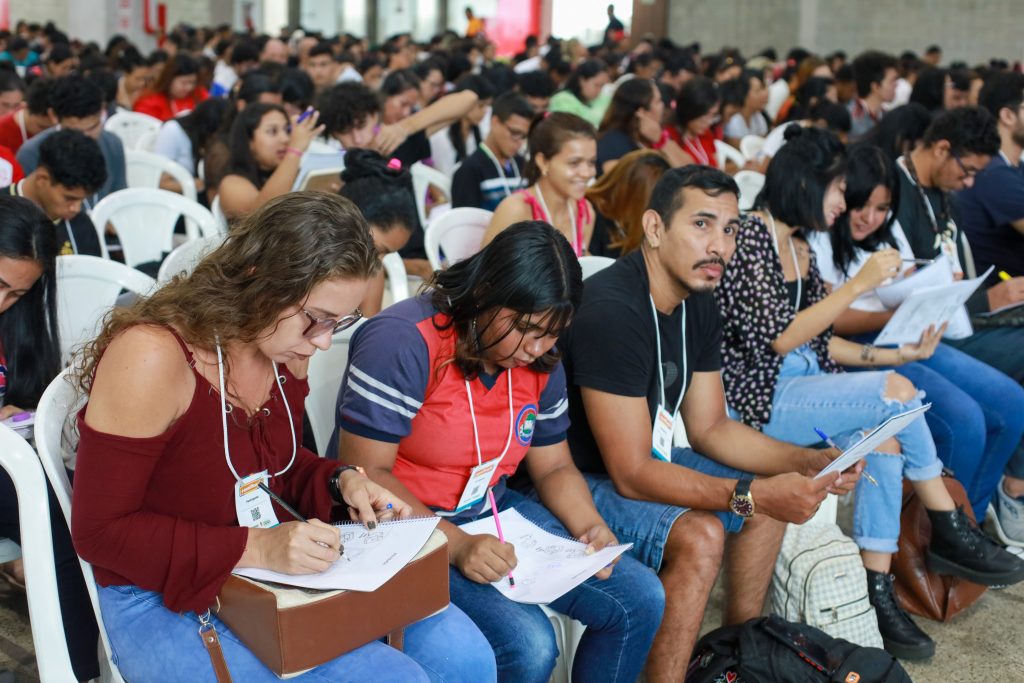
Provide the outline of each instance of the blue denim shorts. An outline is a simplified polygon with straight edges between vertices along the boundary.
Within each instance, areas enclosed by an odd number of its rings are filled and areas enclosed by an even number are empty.
[[[656,571],[660,570],[668,537],[673,525],[689,508],[668,504],[627,498],[618,493],[610,477],[596,474],[584,474],[599,512],[620,541],[634,543],[630,554]],[[719,463],[688,448],[672,448],[672,462],[712,476],[735,479],[754,477],[748,474]],[[744,518],[729,511],[715,511],[716,516],[720,519],[727,533],[737,533],[742,529]]]

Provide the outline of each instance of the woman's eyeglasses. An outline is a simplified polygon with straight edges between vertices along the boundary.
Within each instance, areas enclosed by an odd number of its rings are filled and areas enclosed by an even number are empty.
[[[320,318],[315,316],[303,307],[302,312],[311,322],[303,332],[303,337],[309,339],[317,337],[326,332],[331,332],[332,336],[350,327],[359,321],[362,317],[361,311],[356,308],[354,312],[339,319],[327,318]]]

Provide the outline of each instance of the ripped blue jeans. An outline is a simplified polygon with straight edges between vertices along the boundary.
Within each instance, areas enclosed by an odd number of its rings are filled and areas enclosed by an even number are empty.
[[[785,355],[775,388],[771,420],[762,429],[765,434],[780,440],[805,446],[821,442],[813,427],[823,429],[842,449],[853,444],[862,434],[892,416],[922,405],[922,392],[906,403],[884,398],[890,370],[833,374],[822,371],[814,352],[804,345]],[[919,418],[897,435],[901,454],[872,453],[866,457],[866,469],[878,483],[877,487],[862,476],[855,493],[853,539],[862,550],[886,553],[896,553],[902,497],[902,480],[921,481],[939,476],[942,469],[926,420]]]

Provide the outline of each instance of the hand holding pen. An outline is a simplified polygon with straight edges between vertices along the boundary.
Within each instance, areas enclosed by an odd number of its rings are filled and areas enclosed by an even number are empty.
[[[814,426],[814,430],[819,437],[830,447],[837,450],[841,453],[842,449],[822,430]],[[867,471],[862,469],[861,474],[872,484],[877,487],[878,483]]]

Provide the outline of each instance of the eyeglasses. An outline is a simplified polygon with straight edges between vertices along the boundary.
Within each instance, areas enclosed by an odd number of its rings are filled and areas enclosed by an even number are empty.
[[[307,339],[311,339],[319,336],[326,332],[330,331],[332,335],[340,332],[352,326],[362,318],[361,310],[357,309],[351,314],[344,316],[340,319],[324,318],[318,318],[303,307],[302,312],[311,322],[303,332],[303,337]]]
[[[512,139],[518,141],[522,141],[526,139],[528,135],[527,131],[516,129],[503,122],[503,124],[508,131]]]
[[[979,170],[977,169],[968,169],[964,164],[962,160],[959,155],[955,154],[951,154],[952,158],[954,159],[961,170],[966,177],[970,178],[974,178],[978,174]]]

